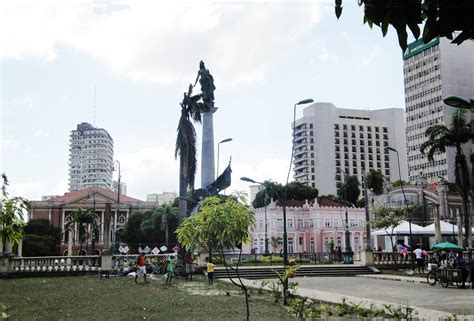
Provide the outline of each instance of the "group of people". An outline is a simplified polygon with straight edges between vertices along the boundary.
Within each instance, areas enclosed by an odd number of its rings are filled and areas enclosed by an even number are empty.
[[[399,254],[403,257],[401,258],[407,259],[410,252],[411,253],[415,255],[415,259],[417,263],[417,266],[419,274],[424,274],[424,261],[428,254],[427,253],[422,247],[421,244],[416,245],[414,250],[408,245],[406,244],[402,241],[398,241],[396,245],[394,245],[394,252],[400,253]]]
[[[141,252],[138,257],[136,263],[137,271],[136,269],[135,281],[136,285],[138,282],[138,277],[143,275],[144,279],[144,283],[148,283],[146,269],[146,256],[144,252]],[[166,262],[165,272],[166,278],[166,285],[171,285],[172,280],[175,275],[174,270],[174,261],[170,256]],[[186,281],[189,277],[192,281],[193,265],[193,258],[191,252],[187,252],[185,255],[185,259]],[[207,268],[208,284],[211,285],[213,284],[213,280],[214,270],[215,265],[212,263],[212,259],[208,259]]]
[[[143,282],[148,283],[147,279],[146,266],[146,256],[144,252],[141,252],[138,257],[138,258],[136,262],[137,271],[136,269],[135,281],[136,285],[138,282],[138,278],[139,276],[143,276],[145,281]],[[165,272],[166,276],[166,285],[171,285],[172,278],[174,277],[174,264],[173,260],[170,256],[166,262]]]

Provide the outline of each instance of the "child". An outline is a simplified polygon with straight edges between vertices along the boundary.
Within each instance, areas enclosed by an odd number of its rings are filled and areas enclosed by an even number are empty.
[[[171,285],[172,278],[174,275],[174,266],[173,261],[171,257],[169,257],[166,266],[166,272],[167,276],[166,281],[166,285]]]
[[[212,259],[209,259],[207,265],[208,283],[210,285],[214,284],[213,283],[214,266],[216,266],[212,263]]]

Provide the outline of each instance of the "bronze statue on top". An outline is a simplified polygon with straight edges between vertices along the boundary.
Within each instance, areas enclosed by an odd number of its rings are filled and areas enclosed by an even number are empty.
[[[199,79],[199,83],[200,81],[203,102],[207,104],[210,108],[214,107],[214,91],[216,88],[214,84],[214,80],[208,69],[206,69],[203,61],[201,59],[199,69],[194,86],[196,86]]]

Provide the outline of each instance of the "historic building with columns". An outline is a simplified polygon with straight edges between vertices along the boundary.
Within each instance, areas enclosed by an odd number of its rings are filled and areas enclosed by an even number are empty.
[[[66,228],[67,223],[72,220],[73,212],[79,208],[95,210],[96,216],[96,225],[98,228],[98,232],[95,237],[96,249],[96,254],[100,254],[103,249],[111,246],[115,241],[116,231],[122,230],[130,214],[135,211],[152,210],[157,206],[154,202],[147,202],[121,194],[119,199],[117,193],[111,190],[93,186],[46,200],[30,202],[30,208],[28,211],[29,219],[44,218],[50,220],[55,227],[61,228],[62,232],[62,240],[60,249],[58,254],[67,255],[68,250],[72,250],[74,254],[79,254],[78,227],[76,223],[69,231]],[[91,239],[89,238],[83,245],[82,255],[91,254]],[[88,224],[87,231],[91,234],[92,224]]]
[[[365,222],[365,208],[346,208],[337,202],[324,198],[311,204],[303,201],[288,201],[287,214],[288,253],[316,253],[329,251],[329,245],[332,239],[335,248],[339,245],[344,251],[345,212],[348,211],[348,222],[350,234],[350,241],[352,249],[355,253],[363,249],[366,243]],[[256,217],[256,226],[251,229],[251,244],[245,244],[244,253],[253,250],[257,253],[264,253],[265,239],[265,225],[267,225],[267,237],[269,241],[269,252],[277,253],[282,249],[283,229],[282,206],[273,201],[266,207],[254,209]],[[272,248],[270,239],[276,236],[280,241],[280,245],[276,248]]]

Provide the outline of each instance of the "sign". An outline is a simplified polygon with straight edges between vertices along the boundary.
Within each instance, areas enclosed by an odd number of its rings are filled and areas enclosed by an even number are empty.
[[[167,247],[163,245],[163,246],[160,247],[160,251],[162,252],[166,252],[167,251]]]
[[[128,246],[125,246],[123,249],[123,253],[125,254],[129,252],[130,248],[129,250]]]
[[[143,250],[143,253],[144,251],[146,255],[147,254],[151,251],[150,247],[146,246]]]
[[[439,44],[439,37],[436,37],[426,44],[424,43],[423,38],[421,38],[414,42],[410,43],[404,53],[403,58],[405,60],[429,48],[438,44]]]
[[[153,255],[156,255],[160,253],[160,250],[156,247],[155,246],[151,252]]]

